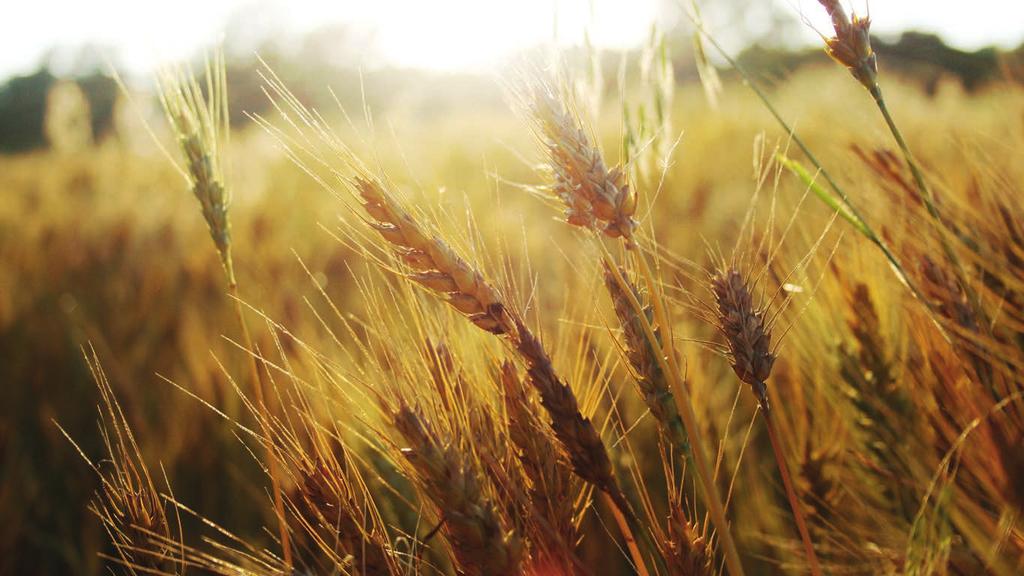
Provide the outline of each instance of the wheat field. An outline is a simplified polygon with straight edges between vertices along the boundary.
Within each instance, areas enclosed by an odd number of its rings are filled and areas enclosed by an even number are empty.
[[[224,63],[213,55],[204,68],[167,68],[158,75],[157,97],[136,101],[145,121],[100,144],[0,157],[0,376],[4,390],[0,428],[0,572],[14,574],[466,574],[470,575],[1017,574],[1024,572],[1024,242],[1020,191],[1024,186],[1024,88],[1000,81],[969,92],[949,78],[929,91],[877,63],[863,21],[823,1],[835,23],[827,58],[771,85],[725,73],[717,86],[704,62],[703,83],[677,82],[654,42],[622,79],[595,79],[584,58],[521,64],[483,93],[460,92],[444,106],[413,93],[386,111],[313,108],[268,66],[258,66],[271,107],[241,127],[230,127]]]

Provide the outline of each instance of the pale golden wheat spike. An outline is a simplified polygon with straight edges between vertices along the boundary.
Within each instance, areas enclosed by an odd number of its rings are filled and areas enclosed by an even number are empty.
[[[486,282],[480,273],[463,260],[442,240],[423,231],[417,222],[393,200],[377,179],[367,176],[355,176],[353,185],[362,198],[364,210],[377,221],[370,223],[384,239],[395,247],[395,253],[412,271],[408,277],[429,289],[440,294],[448,303],[481,329],[496,334],[507,334],[513,329],[507,318],[498,295]]]
[[[231,231],[229,212],[231,197],[225,181],[221,157],[229,132],[227,104],[227,84],[223,61],[219,58],[207,64],[205,91],[190,73],[177,69],[166,69],[158,76],[160,99],[185,160],[184,172],[194,195],[200,203],[201,210],[230,282],[234,283],[234,273],[231,255]]]
[[[231,252],[231,228],[228,216],[231,198],[227,187],[222,165],[222,155],[230,133],[228,108],[226,66],[223,55],[218,53],[212,60],[208,59],[205,68],[205,92],[189,71],[176,68],[164,69],[158,76],[160,99],[186,161],[183,172],[200,204],[202,213],[221,260],[246,350],[254,350],[243,312]],[[273,448],[267,445],[267,463],[272,482],[283,558],[286,566],[291,566],[291,552],[289,531],[286,522],[280,477]],[[261,427],[266,431],[269,427],[271,409],[264,401],[262,376],[255,355],[251,355],[249,363],[255,400],[260,409],[259,417]]]
[[[549,169],[554,177],[549,191],[565,204],[567,223],[600,231],[612,238],[630,237],[637,224],[633,217],[636,209],[636,199],[621,167],[607,169],[600,151],[591,141],[578,122],[547,86],[537,82],[526,104],[533,119],[537,136],[550,156]]]
[[[464,460],[464,454],[460,447],[439,437],[418,412],[403,404],[392,413],[392,423],[407,445],[401,451],[414,470],[420,487],[436,506],[456,562],[462,573],[472,576],[511,576],[520,574],[525,544],[519,535],[502,525],[501,518],[494,503],[487,498],[479,482],[479,471]]]

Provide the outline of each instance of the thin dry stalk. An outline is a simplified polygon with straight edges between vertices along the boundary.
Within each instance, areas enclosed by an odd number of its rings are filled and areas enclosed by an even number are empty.
[[[855,14],[848,17],[839,0],[819,0],[831,17],[835,33],[834,37],[825,39],[828,53],[838,62],[848,68],[854,76],[871,95],[900,150],[912,174],[914,181],[934,226],[946,257],[955,270],[976,316],[983,319],[984,313],[980,299],[968,281],[965,269],[950,240],[945,221],[938,208],[934,192],[927,184],[923,174],[889,109],[878,81],[877,59],[870,45],[870,18],[862,18]]]
[[[765,322],[764,313],[755,308],[752,295],[742,274],[735,268],[730,267],[712,278],[711,285],[718,308],[719,328],[727,342],[733,370],[741,381],[751,386],[763,415],[775,457],[799,534],[803,542],[808,563],[812,574],[821,575],[821,569],[813,546],[800,503],[795,491],[785,456],[785,450],[775,425],[767,394],[766,381],[770,375],[776,357],[771,351],[771,334]]]

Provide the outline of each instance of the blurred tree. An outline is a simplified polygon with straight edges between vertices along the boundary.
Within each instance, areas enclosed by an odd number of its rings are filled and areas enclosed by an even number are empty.
[[[89,112],[84,116],[76,115],[88,121],[88,139],[98,141],[112,132],[113,111],[119,92],[116,82],[110,76],[94,70],[73,75],[67,80],[76,84],[75,88],[65,86],[59,87],[59,98],[50,99],[51,92],[61,81],[51,70],[48,64],[31,74],[12,78],[0,87],[0,153],[17,153],[45,147],[48,143],[47,136],[47,116],[48,109],[59,115],[65,113],[60,108],[69,104],[70,94],[76,90],[84,97],[85,102],[79,103]],[[70,117],[58,117],[52,120],[66,128]]]
[[[120,95],[120,90],[115,80],[108,74],[97,71],[92,71],[82,75],[76,75],[75,81],[79,86],[87,99],[91,114],[91,130],[94,141],[99,142],[113,133],[114,127],[113,117],[116,105]]]
[[[43,125],[46,108],[47,95],[57,79],[44,67],[32,74],[12,78],[0,88],[0,152],[12,153],[25,151],[45,146],[46,142],[43,129]]]

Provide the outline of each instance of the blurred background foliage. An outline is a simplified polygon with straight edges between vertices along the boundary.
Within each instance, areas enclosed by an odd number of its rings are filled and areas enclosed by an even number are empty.
[[[337,107],[334,97],[348,110],[359,110],[364,101],[381,115],[401,107],[413,113],[446,114],[467,104],[490,105],[502,102],[501,92],[494,79],[478,73],[442,72],[393,68],[381,63],[366,68],[353,64],[366,61],[368,38],[346,26],[332,26],[286,43],[264,39],[227,46],[231,120],[235,127],[243,127],[253,116],[266,113],[271,105],[262,90],[259,59],[269,65],[305,104],[321,109]],[[110,74],[110,64],[102,60],[100,47],[81,47],[78,53],[51,55],[31,74],[9,78],[0,87],[0,153],[25,152],[47,147],[46,110],[56,91],[71,84],[81,91],[89,113],[89,141],[116,137],[117,112],[121,99],[117,84]],[[935,34],[909,31],[894,39],[873,37],[872,43],[884,66],[920,83],[925,91],[933,94],[943,78],[955,79],[969,92],[998,81],[1024,82],[1024,45],[1009,51],[986,48],[968,52],[949,46]],[[795,49],[778,43],[779,30],[795,24],[785,20],[761,33],[746,32],[747,47],[740,51],[737,61],[763,81],[778,83],[805,67],[821,62],[820,48]],[[690,43],[681,29],[669,44],[675,76],[683,84],[698,80]],[[637,60],[637,54],[607,53],[601,60],[605,82],[614,83],[623,60]],[[128,79],[130,84],[144,91],[149,86],[146,79]],[[585,58],[580,50],[568,58]],[[333,95],[322,89],[327,85],[333,89]]]

